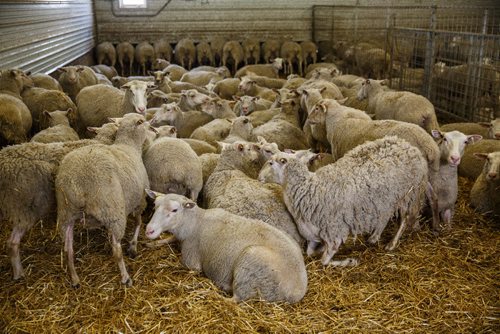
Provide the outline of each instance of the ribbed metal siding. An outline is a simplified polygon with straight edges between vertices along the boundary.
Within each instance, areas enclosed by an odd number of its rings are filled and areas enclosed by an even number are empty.
[[[4,1],[0,2],[0,68],[18,68],[27,71],[49,73],[61,66],[68,63],[90,51],[95,45],[94,18],[92,0],[69,0],[67,1],[44,1],[30,2]]]

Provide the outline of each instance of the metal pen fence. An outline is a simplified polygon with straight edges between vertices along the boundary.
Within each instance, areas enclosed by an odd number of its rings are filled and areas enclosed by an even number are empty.
[[[314,6],[313,11],[313,37],[316,42],[331,41],[332,46],[339,41],[346,41],[352,45],[369,41],[384,49],[390,57],[390,69],[386,75],[392,88],[411,91],[427,97],[441,114],[462,120],[487,121],[500,115],[500,11],[495,8],[474,7],[400,6],[379,7],[365,6]]]

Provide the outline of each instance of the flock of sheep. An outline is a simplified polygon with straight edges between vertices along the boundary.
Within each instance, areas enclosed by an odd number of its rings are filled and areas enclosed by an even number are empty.
[[[439,126],[432,103],[420,95],[386,88],[383,80],[368,79],[355,75],[342,75],[336,63],[316,62],[316,48],[305,54],[306,45],[288,41],[271,50],[269,45],[263,45],[266,64],[258,64],[261,53],[237,42],[221,44],[218,56],[212,53],[216,43],[188,43],[182,39],[175,47],[176,64],[172,64],[170,45],[141,43],[134,49],[122,42],[116,48],[108,42],[97,46],[98,66],[68,66],[60,68],[58,79],[39,73],[31,75],[15,68],[0,71],[0,219],[11,222],[12,231],[8,244],[15,280],[24,276],[20,253],[21,238],[36,222],[57,213],[57,226],[64,244],[72,285],[80,285],[74,261],[73,236],[75,225],[106,228],[124,285],[132,285],[123,256],[121,244],[129,215],[134,216],[135,228],[127,250],[132,257],[136,254],[147,197],[154,199],[155,211],[144,232],[147,239],[156,239],[166,230],[174,236],[148,244],[154,246],[180,240],[184,265],[202,272],[237,301],[258,297],[268,301],[300,302],[307,290],[307,276],[303,255],[320,256],[323,265],[356,266],[357,258],[335,259],[335,254],[347,238],[368,234],[368,243],[377,244],[387,224],[394,219],[400,226],[385,249],[394,250],[406,229],[419,229],[419,217],[427,207],[433,219],[432,228],[438,233],[442,222],[450,227],[458,192],[458,174],[476,179],[469,203],[482,213],[500,216],[500,118],[487,123],[458,123]],[[123,75],[126,53],[131,67],[135,56],[144,76],[119,76],[114,67],[103,64],[107,56],[112,66],[117,53]],[[378,51],[371,51],[373,62],[361,66],[366,73],[382,76],[385,70],[376,64]],[[154,69],[145,73],[148,60]],[[221,66],[214,67],[217,56]]]

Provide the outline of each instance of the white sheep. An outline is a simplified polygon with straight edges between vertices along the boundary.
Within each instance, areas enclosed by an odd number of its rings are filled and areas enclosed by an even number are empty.
[[[228,67],[228,60],[232,60],[233,67],[231,72],[235,74],[238,69],[239,64],[244,60],[244,53],[243,49],[241,45],[238,41],[232,40],[226,42],[223,47],[222,60],[222,65]]]
[[[252,75],[263,76],[269,78],[279,78],[279,72],[283,67],[283,58],[274,58],[270,64],[261,64],[247,65],[238,70],[234,76],[236,78],[241,78],[248,75]]]
[[[52,90],[56,90],[63,91],[61,86],[57,80],[49,75],[42,73],[33,73],[35,74],[30,74],[30,78],[31,78],[35,87],[43,88]]]
[[[367,112],[374,115],[377,120],[390,119],[416,124],[422,127],[430,134],[432,130],[439,130],[439,124],[438,124],[434,108],[431,102],[424,97],[407,91],[387,91],[382,88],[382,81],[366,79],[363,83],[358,93],[358,100],[368,99],[368,107]]]
[[[226,119],[215,119],[210,122],[203,125],[195,129],[190,136],[191,139],[195,139],[204,141],[209,144],[213,146],[217,146],[217,142],[221,141],[229,135],[232,126],[232,122]]]
[[[500,139],[500,117],[489,122],[470,123],[470,122],[449,123],[441,126],[441,131],[447,132],[456,130],[461,132],[467,135],[472,134],[480,134],[483,138],[494,139]]]
[[[292,218],[286,208],[281,196],[281,186],[274,184],[263,184],[256,179],[261,168],[260,148],[257,144],[240,141],[224,145],[217,166],[204,186],[203,197],[207,208],[222,208],[233,213],[249,218],[261,220],[285,232],[298,243],[302,244],[303,240],[299,234]]]
[[[219,81],[225,78],[218,73],[210,71],[189,71],[182,75],[180,79],[181,82],[185,82],[190,83],[194,85],[202,87],[206,85],[212,80]]]
[[[189,144],[180,139],[167,137],[163,137],[153,141],[143,156],[143,159],[149,179],[151,189],[155,191],[166,193],[175,193],[187,196],[195,201],[203,185],[202,174],[202,167],[197,155],[189,145]]]
[[[486,161],[485,162],[482,172],[476,180],[471,190],[470,196],[471,206],[475,208],[479,212],[495,216],[500,217],[500,197],[498,194],[500,187],[500,151],[489,153],[475,153],[476,158]]]
[[[214,119],[211,116],[205,113],[199,111],[193,110],[185,112],[181,110],[176,102],[165,104],[163,104],[150,121],[152,125],[159,124],[165,122],[176,127],[179,138],[189,138],[195,129],[208,123]]]
[[[407,225],[412,227],[421,208],[428,176],[426,162],[419,150],[405,141],[393,136],[389,136],[372,142],[368,142],[354,149],[334,163],[320,169],[315,173],[309,172],[305,164],[296,159],[275,155],[271,160],[273,168],[279,173],[279,180],[283,187],[283,197],[288,209],[294,218],[300,233],[308,241],[307,254],[313,255],[320,243],[323,249],[321,264],[343,265],[357,263],[350,261],[331,261],[341,244],[345,242],[349,235],[370,234],[368,241],[373,244],[377,242],[390,219],[395,215],[400,216],[400,226],[392,241],[386,246],[386,250],[393,250]]]
[[[257,64],[260,62],[261,49],[259,40],[256,38],[247,38],[242,42],[242,46],[244,53],[244,62],[247,67],[250,63]]]
[[[254,141],[255,137],[253,134],[253,130],[254,128],[249,118],[245,116],[240,116],[235,118],[232,122],[231,128],[227,137],[222,141],[225,143],[233,143],[239,141]]]
[[[210,115],[215,119],[233,119],[237,117],[231,106],[231,101],[226,100],[219,98],[212,98],[201,105],[201,110]]]
[[[210,44],[212,51],[212,52],[214,59],[214,65],[219,66],[222,64],[223,47],[226,42],[226,41],[223,37],[217,36],[215,36],[210,39]]]
[[[272,102],[276,99],[277,93],[271,89],[267,88],[257,85],[256,81],[251,79],[247,76],[244,76],[238,86],[239,91],[244,95],[253,96],[257,96],[261,98]]]
[[[132,213],[136,220],[136,226],[129,250],[133,257],[137,252],[137,238],[142,220],[141,215],[146,205],[144,194],[144,189],[149,187],[148,176],[142,160],[142,147],[146,139],[147,127],[143,116],[138,114],[131,114],[123,118],[120,122],[115,141],[112,145],[91,145],[77,149],[67,154],[62,160],[58,170],[55,182],[57,205],[57,221],[61,235],[64,240],[64,249],[67,253],[68,266],[73,286],[79,286],[80,280],[75,270],[73,244],[73,230],[76,223],[89,221],[105,227],[109,232],[113,255],[120,269],[122,285],[132,286],[132,280],[127,272],[122,252],[121,241],[124,235],[128,215]]]
[[[451,227],[451,222],[455,209],[455,205],[458,195],[458,174],[457,169],[463,155],[465,147],[482,139],[481,135],[466,135],[458,131],[444,132],[433,130],[432,135],[437,139],[437,143],[441,153],[439,171],[433,171],[429,173],[430,186],[427,190],[427,196],[432,210],[433,222],[433,229],[438,232],[440,220],[442,221],[449,227]]]
[[[262,221],[241,217],[221,209],[213,209],[205,210],[198,207],[196,203],[178,195],[172,194],[165,195],[146,190],[151,197],[155,199],[155,213],[146,228],[146,236],[150,239],[155,239],[164,231],[170,231],[181,243],[182,263],[191,270],[201,271],[224,291],[233,293],[232,301],[237,302],[253,298],[259,298],[266,301],[282,301],[294,303],[302,299],[307,289],[307,275],[300,248],[284,233]]]
[[[245,95],[241,96],[233,96],[233,99],[238,102],[235,104],[233,109],[238,116],[247,116],[256,111],[267,110],[271,108],[272,102],[268,100],[260,98],[259,96],[252,96]]]

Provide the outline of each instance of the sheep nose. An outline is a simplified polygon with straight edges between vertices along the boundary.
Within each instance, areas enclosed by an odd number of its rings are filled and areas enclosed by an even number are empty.
[[[493,179],[497,177],[497,173],[495,172],[491,172],[489,173],[488,174],[489,178]]]
[[[145,111],[145,107],[139,107],[137,108],[140,113],[144,113]]]
[[[458,156],[451,156],[450,158],[450,162],[456,165],[460,162],[461,158]]]
[[[147,236],[150,235],[152,235],[154,232],[154,230],[146,230],[146,232],[145,232]]]

